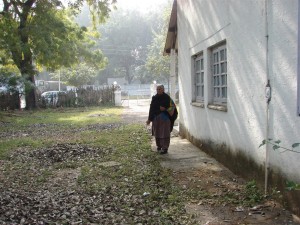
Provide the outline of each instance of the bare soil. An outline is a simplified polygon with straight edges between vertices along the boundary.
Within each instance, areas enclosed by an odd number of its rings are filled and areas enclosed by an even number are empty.
[[[251,206],[243,206],[234,201],[237,199],[242,201],[244,197],[245,181],[237,177],[229,171],[225,169],[216,172],[210,163],[206,167],[183,171],[178,171],[173,175],[181,185],[188,189],[198,188],[208,196],[208,198],[198,198],[197,196],[193,199],[186,203],[186,211],[195,215],[200,224],[220,225],[231,224],[268,224],[272,225],[297,224],[297,217],[293,215],[277,202],[271,199],[267,199]]]

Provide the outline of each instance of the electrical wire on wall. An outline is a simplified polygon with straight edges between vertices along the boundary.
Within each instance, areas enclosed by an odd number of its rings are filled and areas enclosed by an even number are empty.
[[[266,48],[266,79],[267,83],[265,88],[266,106],[266,125],[265,136],[265,140],[269,140],[269,104],[271,100],[271,88],[269,76],[269,40],[268,21],[268,0],[265,0],[265,28]],[[265,149],[265,195],[267,195],[268,183],[269,163],[269,146],[268,142],[266,142]]]

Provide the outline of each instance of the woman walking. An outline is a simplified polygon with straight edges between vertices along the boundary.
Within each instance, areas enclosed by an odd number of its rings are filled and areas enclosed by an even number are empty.
[[[176,119],[178,114],[176,106],[174,102],[169,95],[164,92],[164,85],[157,85],[157,94],[153,96],[151,102],[149,112],[148,119],[145,124],[149,125],[152,121],[152,134],[155,138],[157,150],[160,154],[164,154],[168,153],[168,149],[170,144],[170,134],[173,129],[174,123]]]

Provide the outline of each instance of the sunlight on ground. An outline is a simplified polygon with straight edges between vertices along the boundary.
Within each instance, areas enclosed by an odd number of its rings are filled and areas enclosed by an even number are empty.
[[[116,121],[118,120],[118,118],[122,111],[121,109],[117,109],[112,108],[112,109],[95,110],[88,112],[82,112],[75,115],[74,114],[67,117],[63,116],[64,117],[59,117],[57,120],[61,122],[69,122],[73,124],[80,123],[102,123]]]

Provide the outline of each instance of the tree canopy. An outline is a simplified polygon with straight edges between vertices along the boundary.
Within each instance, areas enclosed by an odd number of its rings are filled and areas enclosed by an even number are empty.
[[[85,1],[90,7],[92,18],[95,23],[104,21],[108,16],[111,10],[110,5],[116,2],[115,0],[86,0],[88,1],[79,0],[69,3],[69,7],[65,8],[61,1],[57,0],[3,0],[2,9],[0,12],[0,50],[5,57],[2,57],[0,62],[3,66],[5,62],[11,61],[18,69],[20,73],[29,83],[34,84],[34,76],[38,67],[43,67],[54,70],[63,66],[68,67],[84,62],[90,64],[95,67],[103,67],[103,62],[104,58],[102,52],[94,48],[95,42],[92,38],[94,33],[86,28],[82,27],[75,23],[72,17],[78,13]],[[26,108],[35,108],[35,92],[31,84],[25,89],[26,93]]]
[[[88,65],[85,63],[81,63],[73,67],[68,68],[64,68],[51,74],[50,75],[57,80],[60,80],[65,81],[66,84],[71,86],[80,87],[87,84],[93,84],[97,75],[97,69]]]
[[[107,23],[99,27],[102,37],[98,43],[98,47],[102,49],[104,54],[109,60],[109,64],[105,71],[102,72],[101,75],[106,74],[105,78],[117,76],[118,77],[123,76],[130,84],[135,78],[135,69],[145,61],[146,55],[147,45],[150,44],[152,37],[151,29],[146,17],[137,11],[126,11],[118,10],[113,13]]]
[[[35,92],[33,88],[37,71],[43,69],[53,72],[60,70],[67,74],[60,73],[68,80],[69,84],[83,85],[78,81],[92,82],[96,73],[100,82],[105,83],[107,77],[125,77],[129,84],[136,79],[143,83],[155,80],[166,81],[169,74],[169,57],[163,57],[162,54],[170,11],[171,1],[165,6],[156,11],[145,14],[132,10],[126,11],[119,10],[112,13],[116,0],[70,0],[69,5],[64,5],[65,1],[55,0],[4,0],[0,7],[0,73],[21,75],[26,82],[26,108],[35,108]],[[83,24],[79,25],[78,16],[82,9],[89,11],[93,27],[89,28]],[[96,30],[96,24],[106,21],[105,25]],[[82,68],[89,68],[89,72],[85,72]],[[87,80],[83,79],[82,75],[87,75]],[[107,19],[110,14],[111,19]],[[101,40],[99,32],[101,32]]]
[[[164,9],[164,10],[159,16],[157,27],[157,31],[153,31],[153,38],[151,43],[148,47],[148,51],[147,58],[145,66],[148,71],[152,74],[153,79],[161,81],[167,81],[170,73],[170,61],[169,57],[163,56],[163,52],[166,39],[167,31],[168,24],[171,12],[171,4]]]
[[[143,83],[150,82],[161,74],[161,70],[157,69],[155,70],[145,66],[150,59],[149,53],[154,60],[151,63],[153,67],[163,59],[162,54],[163,49],[158,49],[165,44],[165,30],[163,33],[163,29],[167,29],[168,19],[163,20],[163,16],[166,9],[170,10],[171,2],[168,2],[165,6],[158,9],[145,14],[132,10],[118,10],[114,12],[106,23],[100,26],[100,31],[102,36],[97,45],[102,49],[104,54],[108,59],[108,65],[105,70],[100,73],[100,79],[104,84],[107,77],[125,77],[129,84],[130,83],[137,80]],[[168,61],[168,57],[164,57],[164,61]],[[156,37],[160,34],[160,38]],[[158,65],[160,69],[162,66]]]

